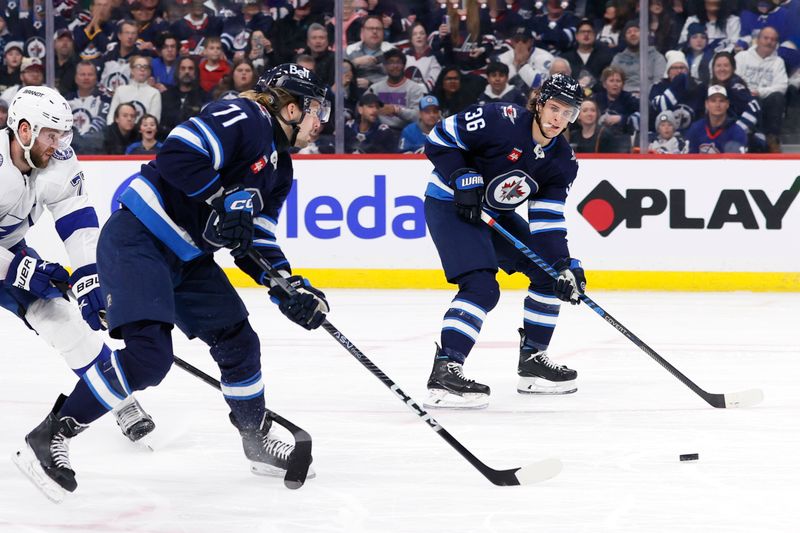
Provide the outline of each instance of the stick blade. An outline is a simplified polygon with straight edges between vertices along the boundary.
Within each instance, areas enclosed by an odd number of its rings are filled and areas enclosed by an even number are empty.
[[[748,390],[726,394],[724,395],[725,403],[725,408],[745,408],[754,406],[762,402],[764,398],[763,390],[759,389],[750,389]]]
[[[562,462],[556,458],[550,458],[530,464],[519,468],[515,475],[520,485],[524,485],[536,483],[548,480],[558,475],[563,468]]]

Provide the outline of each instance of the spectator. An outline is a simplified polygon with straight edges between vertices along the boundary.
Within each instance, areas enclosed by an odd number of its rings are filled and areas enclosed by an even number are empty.
[[[261,0],[243,0],[241,12],[224,18],[221,37],[226,55],[235,64],[245,58],[250,35],[256,31],[265,36],[271,33],[274,21],[274,17],[261,13]]]
[[[100,72],[100,86],[107,94],[112,95],[116,88],[129,82],[131,74],[128,62],[133,55],[137,53],[136,44],[138,33],[137,25],[128,19],[119,23],[117,35],[117,46],[107,52],[97,61]]]
[[[350,120],[355,117],[357,103],[359,99],[364,92],[364,90],[358,87],[355,77],[353,64],[348,60],[344,60],[343,66],[344,99],[345,111],[345,119]],[[335,94],[338,89],[335,83],[332,87],[332,92]]]
[[[73,31],[74,41],[74,48],[81,60],[98,60],[106,51],[109,44],[113,41],[117,29],[112,20],[112,0],[93,0],[89,15],[90,19],[87,23],[76,26]]]
[[[178,53],[178,41],[176,37],[169,33],[162,33],[156,41],[158,56],[153,59],[151,65],[152,73],[155,83],[154,87],[162,93],[174,84]]]
[[[8,112],[9,104],[4,100],[0,99],[0,129],[4,129],[7,124]]]
[[[140,51],[146,51],[149,53],[155,53],[156,47],[156,42],[161,34],[169,30],[169,24],[159,16],[157,16],[155,7],[149,7],[141,0],[133,0],[130,4],[129,8],[133,21],[137,24],[139,42],[137,46]]]
[[[568,61],[575,78],[579,81],[584,89],[588,89],[592,92],[596,92],[601,86],[599,80],[603,69],[611,63],[614,54],[608,47],[596,41],[596,33],[591,21],[583,18],[578,24],[576,30],[576,37],[577,47],[565,53],[560,56]]]
[[[730,104],[730,110],[738,119],[737,124],[750,135],[754,133],[761,119],[761,107],[758,101],[751,93],[746,82],[736,73],[736,60],[731,52],[724,51],[716,53],[712,61],[712,77],[709,85],[720,85],[726,88],[727,93]]]
[[[23,56],[23,43],[19,41],[10,41],[5,44],[4,51],[4,59],[2,67],[0,67],[0,91],[5,91],[8,87],[20,84],[20,69]]]
[[[55,63],[55,85],[59,91],[63,94],[74,91],[76,89],[74,80],[75,76],[76,67],[78,60],[74,50],[74,45],[72,32],[65,28],[58,31],[54,39]]]
[[[271,42],[260,30],[255,30],[250,36],[249,48],[246,52],[246,56],[253,65],[257,73],[261,73],[266,69],[277,64],[279,60]]]
[[[453,66],[446,67],[442,70],[432,93],[439,100],[442,117],[445,118],[461,111],[475,102],[479,94],[483,91],[483,87],[477,90],[477,86],[467,86],[463,81],[463,77],[458,67]]]
[[[480,8],[478,0],[464,0],[465,8],[457,8],[457,3],[447,3],[447,10],[441,12],[447,14],[449,24],[442,23],[433,39],[432,48],[438,54],[437,59],[441,65],[457,65],[464,74],[481,75],[496,47],[496,40],[492,32],[492,25],[486,9]]]
[[[201,55],[203,50],[203,42],[205,38],[212,37],[219,37],[222,32],[222,20],[211,14],[207,11],[203,0],[192,0],[189,12],[181,19],[170,26],[170,31],[180,42],[181,50],[185,50],[191,55]]]
[[[217,86],[212,94],[212,100],[222,100],[238,98],[240,93],[254,88],[256,81],[255,71],[251,63],[246,60],[243,60],[235,66],[231,73],[223,78]]]
[[[7,102],[12,102],[18,91],[21,87],[28,86],[39,86],[43,85],[44,79],[44,69],[41,59],[26,57],[22,59],[20,71],[20,84],[8,87],[0,96],[1,99]]]
[[[211,92],[221,79],[230,72],[231,67],[224,55],[220,37],[208,37],[205,41],[205,47],[203,53],[204,58],[199,65],[199,78],[201,88],[206,92]]]
[[[708,40],[705,25],[698,23],[694,23],[689,25],[687,30],[688,42],[685,47],[685,51],[687,62],[690,68],[691,77],[698,83],[708,83],[710,70],[710,62],[714,52],[708,45]]]
[[[121,103],[115,110],[113,123],[106,128],[104,139],[103,148],[104,153],[110,155],[121,155],[125,154],[126,148],[136,140],[137,133],[135,129],[137,112],[134,106],[128,103]]]
[[[525,107],[527,103],[527,98],[515,87],[509,84],[509,69],[506,64],[499,62],[490,62],[486,70],[488,83],[482,95],[478,98],[477,103],[481,105],[492,102],[502,102],[511,103]]]
[[[705,99],[705,86],[694,81],[689,74],[689,67],[685,56],[682,52],[674,50],[667,52],[667,63],[663,79],[651,88],[649,96],[650,107],[653,112],[651,116],[655,119],[655,115],[665,111],[672,111],[671,117],[679,130],[684,130],[690,126],[702,112]],[[654,121],[651,126],[655,125]]]
[[[103,132],[106,126],[111,100],[108,96],[102,93],[97,86],[97,70],[90,61],[81,61],[76,68],[75,79],[76,91],[66,94],[65,98],[71,107],[73,116],[73,126],[78,136],[84,136],[91,133]]]
[[[369,15],[374,15],[381,18],[384,28],[384,40],[388,42],[394,42],[400,39],[403,31],[401,23],[401,17],[391,2],[387,3],[380,0],[367,0],[367,11]]]
[[[618,143],[615,141],[614,136],[608,129],[598,123],[599,109],[596,102],[591,99],[587,99],[582,102],[579,116],[577,120],[579,127],[571,133],[571,144],[576,153],[612,153],[616,150]]]
[[[617,6],[614,1],[610,0],[606,2],[600,31],[597,40],[612,50],[616,50],[624,45],[619,35],[624,34],[623,28],[628,20],[618,12]]]
[[[329,49],[328,33],[324,26],[318,23],[314,23],[309,26],[307,35],[306,48],[307,53],[315,60],[315,68],[314,72],[323,84],[330,86],[334,83],[335,75],[335,53]]]
[[[650,25],[649,32],[651,45],[655,47],[661,54],[665,54],[670,50],[676,49],[682,26],[680,25],[675,17],[670,0],[649,0]]]
[[[782,5],[784,0],[758,0],[749,2],[749,8],[741,11],[741,24],[740,37],[736,48],[747,49],[763,28],[768,26],[774,28],[779,34],[779,41],[795,40],[798,35],[799,28],[793,28],[797,21],[793,21],[792,11],[798,13],[797,2],[786,2],[786,6]]]
[[[656,134],[648,148],[649,153],[668,154],[683,154],[688,153],[689,146],[685,139],[676,134],[677,128],[677,123],[673,114],[671,111],[663,111],[656,116],[655,125]]]
[[[417,21],[411,25],[409,32],[409,41],[411,46],[405,50],[406,58],[406,77],[417,82],[423,83],[429,91],[433,89],[437,78],[442,68],[431,47],[425,27],[421,22]]]
[[[497,56],[497,60],[509,66],[509,77],[512,83],[523,92],[527,93],[530,88],[539,86],[547,78],[550,65],[554,58],[552,54],[540,48],[534,46],[533,38],[526,28],[520,27],[515,32],[512,38],[512,48]]]
[[[631,135],[638,129],[639,111],[639,99],[628,91],[622,90],[625,83],[625,72],[617,66],[611,65],[604,70],[601,76],[603,89],[594,96],[600,113],[599,124],[606,127],[614,137],[616,143],[613,151],[620,153],[630,151],[631,141]]]
[[[356,69],[355,73],[358,85],[363,89],[385,77],[385,72],[383,64],[383,54],[394,47],[383,41],[383,23],[380,17],[374,16],[369,16],[364,19],[361,29],[361,40],[347,47],[345,51],[346,58],[352,62]]]
[[[441,118],[440,106],[438,100],[433,95],[426,95],[421,98],[419,102],[419,120],[406,126],[402,132],[398,148],[400,153],[421,153],[424,147],[426,137]]]
[[[131,143],[125,150],[125,155],[144,155],[155,154],[159,151],[163,144],[156,137],[159,127],[158,121],[155,116],[148,114],[144,114],[139,120],[136,128],[142,140]]]
[[[345,150],[349,153],[394,153],[397,143],[391,129],[386,125],[380,123],[378,119],[380,108],[384,105],[375,94],[367,92],[359,99],[357,108],[358,114],[357,118],[348,122],[345,131]]]
[[[307,44],[308,31],[311,25],[321,21],[310,13],[312,6],[310,0],[296,0],[295,6],[290,15],[279,19],[275,22],[271,38],[276,54],[277,63],[292,62],[298,53],[302,53]]]
[[[708,90],[705,106],[707,111],[705,117],[693,123],[687,132],[686,138],[689,144],[689,153],[746,153],[747,141],[747,135],[736,123],[735,118],[728,115],[729,103],[727,92],[724,87],[717,85],[711,85]]]
[[[624,90],[638,96],[641,87],[639,74],[640,48],[640,33],[638,21],[630,21],[626,24],[623,32],[626,48],[614,56],[611,65],[621,68],[625,74],[625,83]],[[647,47],[648,75],[648,87],[652,85],[665,70],[666,64],[665,58],[654,47]]]
[[[151,73],[151,58],[146,56],[132,56],[130,62],[132,80],[129,84],[118,87],[112,98],[109,114],[114,116],[117,106],[124,102],[134,106],[137,112],[137,119],[146,114],[151,114],[160,120],[162,103],[161,94],[158,90],[147,83]],[[111,125],[112,121],[108,119],[108,124]]]
[[[545,50],[556,55],[565,52],[573,47],[578,20],[573,13],[565,10],[561,0],[546,0],[547,12],[532,19],[530,26],[537,42]]]
[[[552,77],[556,74],[562,74],[572,77],[572,72],[571,67],[568,61],[563,58],[559,57],[555,57],[553,61],[550,66],[548,73],[548,77]]]
[[[781,151],[779,136],[782,125],[785,108],[785,96],[788,86],[788,78],[784,62],[777,54],[778,35],[774,28],[765,27],[760,32],[756,40],[756,46],[736,54],[736,72],[748,85],[752,94],[758,101],[761,107],[763,115],[763,131],[766,135],[768,150],[773,153]]]
[[[310,55],[306,54],[300,54],[295,58],[294,63],[295,63],[315,73],[316,64],[316,60]]]
[[[688,26],[697,22],[705,25],[710,47],[715,51],[731,50],[740,37],[741,23],[739,17],[731,13],[731,2],[719,0],[704,0],[703,5],[699,7],[698,14],[687,17],[679,39],[679,44],[685,43],[688,38]]]
[[[397,134],[408,124],[417,121],[419,114],[418,104],[420,100],[427,92],[424,85],[407,79],[404,74],[406,57],[399,49],[391,49],[384,54],[384,63],[387,74],[387,78],[372,85],[369,90],[378,96],[384,105],[379,109],[379,122],[388,126]]]
[[[174,127],[199,113],[207,99],[198,82],[196,65],[193,59],[189,57],[182,57],[178,62],[176,73],[176,83],[165,91],[162,95],[162,117],[161,121],[162,137],[166,136]]]

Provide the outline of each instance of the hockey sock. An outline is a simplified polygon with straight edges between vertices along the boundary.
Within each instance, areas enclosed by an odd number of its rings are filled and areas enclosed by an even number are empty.
[[[104,352],[97,359],[83,374],[70,395],[66,400],[58,413],[60,417],[69,416],[75,418],[80,424],[88,424],[99,418],[112,409],[132,393],[119,366],[119,360],[116,352],[112,353],[104,345]]]
[[[560,309],[560,301],[553,295],[535,291],[529,288],[528,293],[524,301],[524,330],[528,344],[540,351],[546,350],[553,335]]]
[[[469,353],[477,340],[487,313],[495,307],[499,298],[499,287],[493,271],[480,270],[469,273],[458,279],[459,291],[444,316],[441,335],[442,353],[447,354],[450,359],[463,364],[463,360]]]
[[[260,371],[246,380],[238,382],[231,382],[221,381],[221,387],[223,394],[240,429],[257,429],[261,424],[265,411],[264,386]]]

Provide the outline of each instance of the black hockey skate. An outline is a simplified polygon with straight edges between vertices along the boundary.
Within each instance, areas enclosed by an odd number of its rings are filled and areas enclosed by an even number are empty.
[[[62,501],[67,491],[73,493],[78,486],[69,459],[69,440],[80,433],[89,426],[78,423],[73,417],[58,417],[58,412],[66,399],[65,395],[60,395],[50,414],[32,431],[25,438],[27,446],[14,454],[13,459],[18,468],[50,499],[57,503]]]
[[[153,431],[155,429],[155,425],[151,416],[145,412],[134,396],[130,395],[121,403],[113,409],[113,413],[120,428],[125,436],[129,438],[132,442],[136,442]]]
[[[546,351],[538,351],[535,347],[528,343],[524,330],[520,327],[519,332],[521,338],[519,362],[517,373],[520,377],[517,388],[519,393],[530,394],[565,394],[577,392],[576,380],[577,372],[563,365],[556,365],[549,360]]]
[[[289,464],[289,459],[295,447],[293,444],[282,441],[270,431],[273,421],[265,414],[260,427],[256,429],[244,429],[240,428],[233,414],[229,413],[230,419],[233,425],[239,429],[245,455],[251,462],[250,470],[253,474],[267,476],[284,477]],[[314,470],[309,467],[306,479],[315,477]]]
[[[441,349],[437,344],[433,367],[427,385],[429,394],[423,405],[429,408],[446,408],[475,409],[488,407],[488,400],[490,393],[490,387],[465,377],[463,373],[463,365],[448,358],[448,348]]]

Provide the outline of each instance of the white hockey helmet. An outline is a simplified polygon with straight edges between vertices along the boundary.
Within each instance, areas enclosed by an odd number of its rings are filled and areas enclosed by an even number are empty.
[[[73,115],[70,106],[59,92],[47,86],[26,86],[19,90],[9,106],[7,124],[24,150],[25,159],[31,166],[35,167],[30,159],[30,151],[44,127],[56,131],[48,136],[48,143],[57,150],[64,150],[69,148],[72,138]],[[30,142],[26,145],[20,140],[18,132],[20,123],[24,120],[31,125],[32,135]]]

